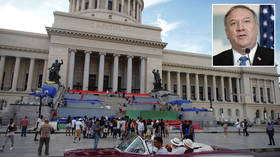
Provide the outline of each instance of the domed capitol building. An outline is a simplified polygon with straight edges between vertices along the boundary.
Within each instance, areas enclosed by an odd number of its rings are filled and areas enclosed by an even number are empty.
[[[54,21],[52,27],[46,27],[47,34],[34,33],[4,29],[0,29],[0,98],[8,103],[7,108],[22,98],[27,98],[31,92],[41,87],[48,79],[48,70],[56,60],[63,63],[60,68],[61,84],[67,88],[71,89],[95,91],[125,91],[129,93],[149,93],[153,88],[154,76],[153,69],[159,70],[162,80],[163,88],[177,95],[183,99],[191,100],[194,107],[210,109],[210,100],[212,100],[213,113],[218,121],[223,118],[233,121],[246,118],[252,121],[257,119],[264,120],[268,118],[275,119],[280,116],[280,95],[278,81],[279,76],[276,67],[241,68],[237,67],[212,67],[212,57],[208,55],[164,49],[168,43],[163,42],[161,36],[161,28],[142,24],[142,13],[144,6],[143,0],[69,0],[69,12],[54,12]],[[0,118],[7,111],[1,107]]]

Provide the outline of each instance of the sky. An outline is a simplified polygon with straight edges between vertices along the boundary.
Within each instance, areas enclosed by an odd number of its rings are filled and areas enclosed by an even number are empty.
[[[280,28],[280,0],[203,0],[144,0],[145,6],[142,17],[142,24],[156,26],[162,28],[161,36],[163,41],[168,43],[166,49],[178,50],[181,51],[212,55],[212,4],[276,4],[276,28]],[[0,0],[0,28],[19,30],[31,32],[46,33],[45,26],[51,26],[53,22],[53,11],[59,11],[68,12],[69,0]],[[277,54],[276,57],[277,64],[280,64],[280,44],[277,41],[276,47]],[[280,40],[280,29],[278,29],[276,35],[276,41]],[[280,75],[280,67],[278,67],[278,72]]]

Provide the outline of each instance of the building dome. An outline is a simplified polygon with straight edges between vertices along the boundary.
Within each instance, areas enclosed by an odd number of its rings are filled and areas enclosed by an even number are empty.
[[[69,11],[70,13],[82,15],[95,17],[105,19],[110,19],[116,21],[120,21],[132,23],[141,23],[141,19],[142,13],[144,6],[144,1],[142,0],[69,0],[70,5],[69,6]]]

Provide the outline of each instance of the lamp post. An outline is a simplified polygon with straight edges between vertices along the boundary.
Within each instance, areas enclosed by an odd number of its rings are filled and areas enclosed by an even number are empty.
[[[213,111],[212,102],[213,101],[210,97],[209,102],[210,100],[210,111]]]
[[[38,91],[40,90],[36,91],[36,96],[39,97],[39,112],[38,117],[40,118],[41,117],[42,103],[42,99],[43,97],[48,95],[48,91],[46,90],[43,95],[42,95],[40,91]]]

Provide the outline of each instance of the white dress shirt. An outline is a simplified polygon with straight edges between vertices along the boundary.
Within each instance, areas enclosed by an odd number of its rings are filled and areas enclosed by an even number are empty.
[[[249,56],[250,62],[248,59],[246,62],[246,66],[252,66],[254,58],[257,48],[257,43],[250,51]],[[243,56],[245,55],[242,55],[238,52],[236,50],[232,49],[233,52],[234,66],[240,66],[240,62],[242,62],[238,59],[242,56]],[[247,57],[248,57],[247,53],[245,56]]]

